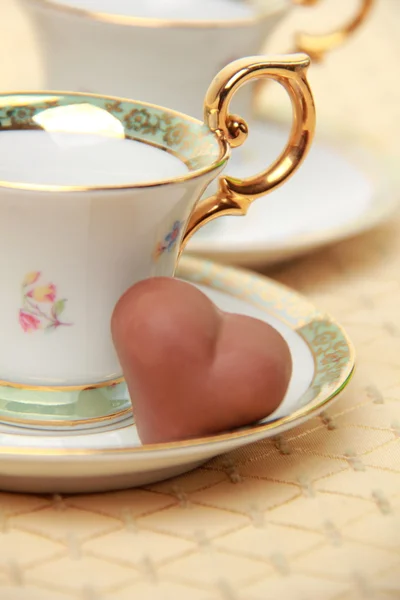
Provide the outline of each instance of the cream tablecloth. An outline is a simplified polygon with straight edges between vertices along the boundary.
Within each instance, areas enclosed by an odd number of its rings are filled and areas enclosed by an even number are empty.
[[[55,498],[0,494],[0,600],[172,600],[366,600],[388,600],[400,597],[400,224],[399,218],[379,230],[319,252],[274,270],[273,275],[279,280],[298,289],[334,314],[344,324],[355,343],[358,355],[358,369],[351,386],[328,412],[275,440],[269,440],[215,460],[187,476],[143,489],[95,496]],[[380,0],[368,24],[347,46],[329,57],[324,67],[313,66],[310,76],[318,105],[319,123],[336,130],[340,128],[361,133],[392,161],[399,155],[399,112],[400,0]],[[40,73],[29,27],[10,0],[0,1],[0,88],[33,88]],[[311,12],[291,18],[276,36],[274,50],[288,49],[287,32],[311,19]],[[320,22],[337,21],[336,10],[346,0],[334,0],[321,8]],[[264,108],[268,113],[280,112],[279,97],[267,96]]]

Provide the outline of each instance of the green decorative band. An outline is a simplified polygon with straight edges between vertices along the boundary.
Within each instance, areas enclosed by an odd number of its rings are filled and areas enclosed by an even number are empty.
[[[144,103],[127,100],[122,100],[87,94],[60,94],[54,93],[30,93],[14,95],[0,95],[0,130],[37,129],[52,131],[64,131],[74,133],[89,132],[129,139],[139,140],[158,147],[175,155],[183,161],[191,172],[211,165],[219,159],[223,153],[218,139],[204,124],[189,117],[170,110]]]

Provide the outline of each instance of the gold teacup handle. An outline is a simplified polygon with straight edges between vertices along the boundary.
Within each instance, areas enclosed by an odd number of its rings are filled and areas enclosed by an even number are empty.
[[[360,7],[358,12],[349,23],[345,24],[341,29],[325,34],[316,34],[298,33],[295,37],[295,43],[296,51],[307,53],[313,61],[318,62],[322,61],[327,53],[343,44],[360,26],[365,20],[372,8],[375,0],[359,0]],[[313,6],[321,0],[291,0],[295,4],[305,6]]]
[[[293,118],[289,141],[280,156],[264,171],[252,177],[241,179],[228,176],[220,176],[218,191],[212,196],[200,201],[195,207],[188,224],[181,247],[181,252],[190,237],[204,224],[222,215],[245,215],[251,203],[255,200],[281,185],[291,176],[302,163],[311,145],[315,128],[315,107],[313,97],[306,76],[310,61],[307,55],[300,53],[275,57],[250,57],[234,61],[221,70],[212,82],[206,94],[204,105],[205,123],[233,148],[240,146],[247,139],[248,131],[246,122],[239,116],[229,114],[229,107],[232,97],[242,85],[256,78],[268,78],[279,82],[286,89],[292,104]]]

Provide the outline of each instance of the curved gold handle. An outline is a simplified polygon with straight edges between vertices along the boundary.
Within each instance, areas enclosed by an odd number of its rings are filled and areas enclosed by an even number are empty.
[[[358,12],[349,23],[345,24],[341,29],[325,34],[314,34],[300,33],[296,34],[295,39],[296,50],[307,53],[313,61],[318,62],[323,60],[326,53],[340,46],[356,31],[365,20],[373,6],[375,0],[360,0],[360,7]],[[312,6],[318,3],[320,0],[291,0],[295,4],[305,6]]]
[[[304,53],[274,57],[251,57],[234,61],[225,67],[212,82],[207,92],[204,105],[205,122],[211,130],[225,139],[232,148],[242,145],[248,134],[247,124],[241,117],[229,114],[230,101],[237,90],[244,84],[256,78],[269,78],[278,82],[284,86],[291,100],[293,111],[293,121],[289,140],[286,147],[274,163],[264,171],[252,177],[241,179],[228,176],[220,177],[218,190],[216,194],[199,202],[195,207],[188,224],[183,240],[181,251],[191,236],[204,224],[222,215],[245,215],[252,201],[266,194],[284,183],[302,163],[311,145],[315,128],[315,109],[313,97],[306,76],[306,72],[311,60]]]

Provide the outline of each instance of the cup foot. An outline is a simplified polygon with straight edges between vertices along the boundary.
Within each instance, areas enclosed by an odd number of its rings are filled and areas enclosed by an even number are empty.
[[[0,385],[0,424],[5,424],[27,428],[47,430],[73,429],[77,430],[97,428],[111,425],[126,419],[132,419],[131,402],[125,382],[123,380],[113,386],[108,385],[78,390],[64,389],[26,389],[4,385]]]

